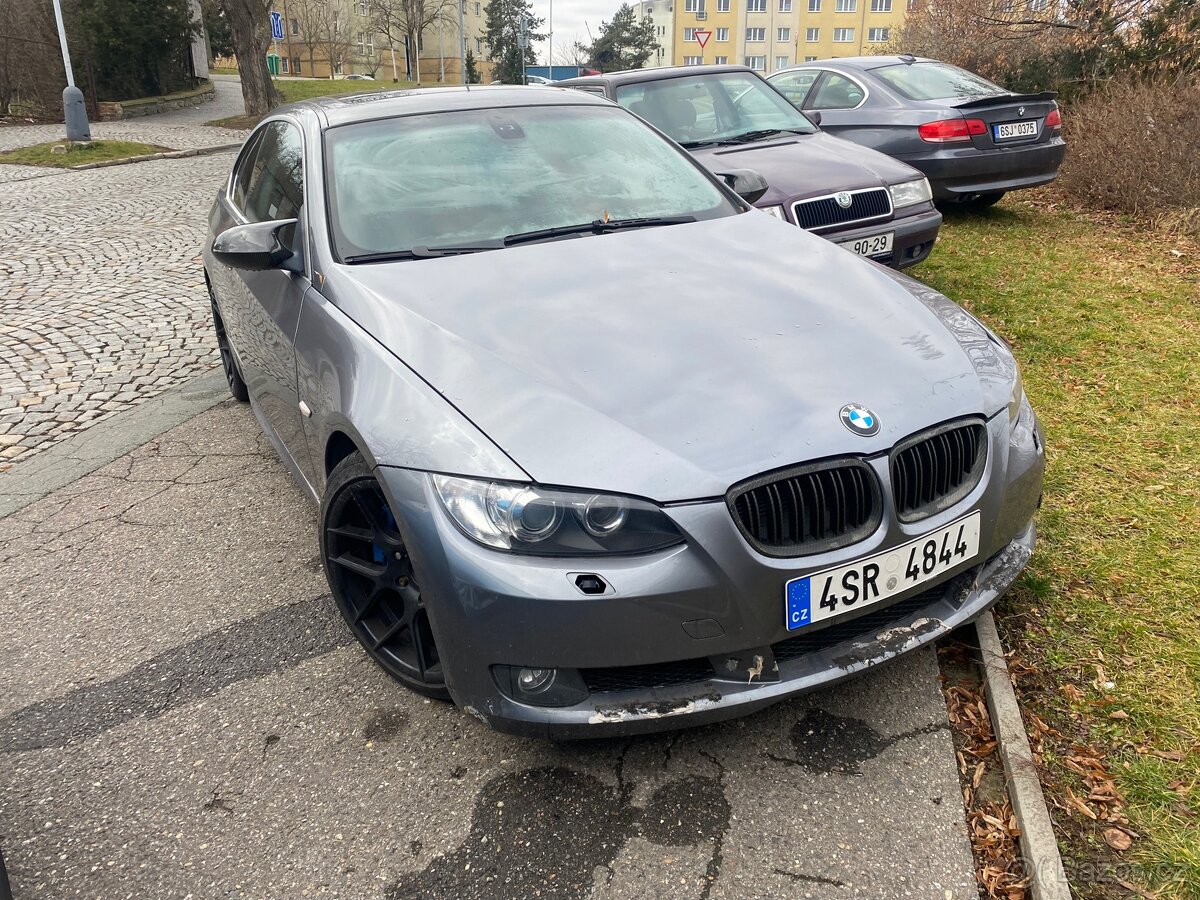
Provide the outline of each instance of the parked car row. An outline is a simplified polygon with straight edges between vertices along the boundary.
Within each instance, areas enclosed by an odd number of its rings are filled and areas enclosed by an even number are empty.
[[[232,396],[247,401],[297,483],[319,505],[318,542],[333,601],[367,654],[399,681],[505,731],[566,738],[644,732],[727,719],[835,681],[932,641],[989,608],[1020,573],[1032,553],[1044,462],[1042,434],[1008,345],[944,295],[825,241],[895,233],[887,261],[905,264],[907,220],[937,221],[925,179],[899,162],[822,133],[755,74],[724,68],[589,80],[581,91],[542,86],[449,88],[320,98],[272,111],[249,137],[213,204],[202,258],[221,358]],[[878,223],[809,221],[830,192],[815,177],[837,179],[833,207],[858,215],[858,192],[874,192]]]
[[[905,55],[859,57],[808,63],[772,74],[768,80],[798,107],[819,120],[824,131],[901,160],[926,174],[936,200],[990,206],[1007,192],[1044,184],[1055,178],[1065,155],[1061,118],[1054,93],[1014,94],[975,74],[942,62]]]
[[[940,62],[908,56],[878,56],[809,63],[775,73],[766,81],[744,66],[711,66],[646,69],[571,79],[558,83],[618,102],[673,139],[720,176],[744,166],[763,176],[767,187],[754,204],[769,213],[825,237],[858,254],[902,269],[928,257],[942,222],[933,202],[991,206],[1008,191],[1052,181],[1065,154],[1060,115],[1053,94],[1015,95],[974,74]]]
[[[721,176],[745,167],[762,175],[767,186],[754,205],[776,217],[817,233],[853,252],[899,268],[921,262],[931,252],[943,217],[933,206],[929,184],[920,171],[881,153],[827,135],[752,70],[739,66],[706,66],[639,70],[573,79],[559,83],[618,102],[685,148],[712,172]]]

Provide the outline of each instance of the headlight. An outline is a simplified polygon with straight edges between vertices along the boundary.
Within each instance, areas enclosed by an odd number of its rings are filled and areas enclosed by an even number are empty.
[[[1023,402],[1025,398],[1022,379],[1019,369],[1014,369],[1015,373],[1008,405],[1008,415],[1010,426],[1015,424],[1021,412]]]
[[[923,177],[917,180],[906,182],[890,186],[894,208],[898,208],[932,201],[932,192],[928,180]]]
[[[778,219],[786,221],[784,209],[782,206],[776,205],[775,206],[763,207],[759,209],[763,212]]]
[[[460,529],[477,542],[497,549],[550,556],[568,556],[648,552],[676,544],[683,539],[669,517],[654,504],[635,498],[591,492],[551,490],[532,485],[492,482],[433,474],[432,481],[444,506]]]

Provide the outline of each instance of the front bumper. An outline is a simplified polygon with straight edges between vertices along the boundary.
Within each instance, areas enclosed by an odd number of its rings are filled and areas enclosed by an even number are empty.
[[[838,680],[927,643],[985,611],[1025,566],[1034,544],[1033,514],[1040,498],[1044,457],[1036,422],[1014,430],[1003,413],[989,421],[989,457],[981,482],[958,505],[915,524],[902,524],[887,510],[877,532],[853,546],[805,557],[775,560],[758,554],[745,542],[723,502],[681,504],[666,508],[687,540],[683,545],[640,557],[559,560],[500,553],[477,545],[462,534],[443,511],[425,473],[381,467],[376,471],[397,517],[403,522],[451,693],[460,707],[501,731],[557,738],[588,737],[665,730],[735,717]],[[946,571],[938,585],[813,627],[788,633],[784,624],[783,585],[789,579],[885,550],[977,510],[981,513],[980,561]],[[515,700],[498,686],[495,665],[577,670],[593,692],[572,706],[547,707]],[[599,574],[613,591],[585,597],[572,580],[580,572]],[[887,494],[887,457],[867,458]]]
[[[1061,137],[1055,137],[1045,143],[1030,144],[982,150],[969,145],[940,147],[917,154],[902,154],[897,157],[926,175],[932,188],[935,201],[960,200],[980,194],[1011,191],[1046,184],[1055,179],[1066,152],[1066,146]]]
[[[812,232],[834,243],[842,243],[894,231],[892,253],[871,257],[877,262],[899,269],[915,265],[928,257],[936,241],[943,218],[941,213],[927,202],[919,211],[898,216],[890,220],[884,220],[853,228]]]

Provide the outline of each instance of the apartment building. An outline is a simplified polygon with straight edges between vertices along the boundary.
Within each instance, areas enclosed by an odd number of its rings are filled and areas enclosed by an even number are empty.
[[[486,0],[461,0],[463,47],[459,47],[460,23],[455,6],[448,4],[444,19],[427,28],[415,48],[409,48],[399,34],[392,42],[379,28],[377,17],[368,0],[276,0],[272,10],[282,13],[285,38],[273,42],[271,52],[279,57],[279,75],[324,78],[364,73],[382,81],[415,80],[418,64],[422,83],[462,83],[462,59],[467,49],[473,50],[483,81],[490,80],[490,64],[483,61]]]
[[[674,14],[674,7],[679,0],[643,0],[632,5],[636,20],[640,22],[651,18],[655,27],[655,32],[658,43],[655,53],[646,64],[646,68],[676,65],[673,52],[675,31]]]
[[[887,43],[917,0],[675,0],[674,64],[689,65],[733,63],[743,64],[766,74],[809,60],[870,54],[874,48]],[[703,50],[694,34],[697,30],[712,32]]]

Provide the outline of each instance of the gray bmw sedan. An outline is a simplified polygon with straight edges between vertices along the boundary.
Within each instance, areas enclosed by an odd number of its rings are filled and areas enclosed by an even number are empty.
[[[315,100],[274,111],[249,137],[212,207],[204,263],[224,369],[233,395],[248,402],[290,471],[320,507],[318,540],[334,602],[364,649],[403,685],[446,699],[500,730],[559,737],[651,731],[728,718],[837,680],[926,643],[989,608],[1030,557],[1044,462],[1041,432],[1007,345],[965,311],[929,288],[750,207],[762,179],[730,172],[733,189],[623,108],[577,91],[526,86],[381,92]]]

